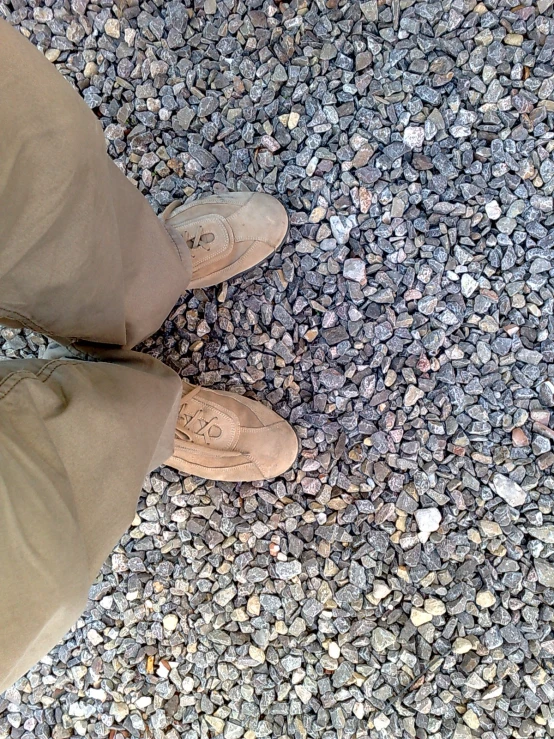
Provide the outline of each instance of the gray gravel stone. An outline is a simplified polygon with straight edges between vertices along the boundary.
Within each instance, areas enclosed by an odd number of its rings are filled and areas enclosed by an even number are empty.
[[[294,578],[299,575],[302,570],[302,566],[300,562],[296,561],[291,561],[289,562],[276,562],[275,569],[276,575],[279,579],[284,580],[289,580]]]
[[[546,587],[554,587],[554,565],[553,565],[546,561],[538,559],[536,559],[534,563],[537,576],[539,582]]]
[[[348,259],[345,261],[343,274],[345,278],[361,284],[366,284],[366,267],[364,262],[360,259],[353,258],[355,259]]]

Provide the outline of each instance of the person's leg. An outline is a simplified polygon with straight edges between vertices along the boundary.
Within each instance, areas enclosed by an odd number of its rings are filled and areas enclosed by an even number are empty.
[[[73,359],[0,362],[0,690],[8,686],[61,638],[83,609],[88,588],[109,551],[131,522],[144,474],[167,459],[183,472],[221,479],[259,479],[286,470],[296,452],[296,439],[288,424],[263,406],[223,393],[183,387],[177,375],[152,358],[120,349],[131,347],[157,329],[188,282],[193,264],[182,236],[168,234],[143,198],[108,159],[98,124],[79,97],[29,43],[0,21],[0,297],[0,324],[31,327],[59,339]],[[253,198],[240,203],[217,199],[214,219],[187,207],[175,212],[175,225],[195,247],[211,227],[214,231],[195,267],[197,281],[235,274],[251,264],[253,253],[267,256],[267,235],[249,232],[246,210],[255,204]],[[92,361],[86,362],[76,349],[86,350]],[[173,444],[178,417],[178,445]]]
[[[75,339],[131,347],[158,329],[191,278],[190,252],[176,233],[171,236],[142,195],[107,156],[101,125],[74,89],[31,43],[0,19],[0,222],[1,226],[0,303],[0,324],[29,327],[65,341]]]
[[[175,202],[165,211],[163,223],[155,216],[148,203],[106,155],[104,138],[98,121],[72,87],[28,41],[0,19],[0,224],[2,232],[0,276],[0,323],[18,327],[22,325],[53,336],[66,343],[76,339],[131,348],[157,330],[185,288],[207,287],[232,278],[271,256],[286,237],[289,217],[279,201],[263,193],[230,193],[207,197],[181,205]]]
[[[131,347],[157,329],[189,281],[192,288],[209,286],[238,274],[270,256],[285,238],[289,221],[285,209],[277,200],[263,193],[229,193],[169,207],[164,214],[165,229],[146,201],[107,157],[100,125],[74,90],[28,41],[0,21],[0,119],[4,133],[0,139],[0,224],[2,228],[0,275],[0,323],[28,326],[66,342],[79,339],[90,345],[94,342]],[[287,470],[297,453],[296,437],[278,416],[235,399],[205,391],[190,398],[180,415],[178,449],[169,462],[183,472],[224,480],[249,480],[272,476]],[[202,430],[217,417],[224,427],[219,439],[207,439]],[[195,423],[187,421],[192,406]],[[268,446],[274,451],[270,459],[265,451]]]
[[[0,691],[6,688],[58,642],[83,611],[88,590],[110,550],[131,523],[144,476],[172,455],[182,386],[178,375],[151,357],[119,349],[131,346],[157,330],[191,278],[190,253],[178,235],[172,237],[141,195],[108,158],[99,122],[72,88],[29,42],[0,20],[0,324],[31,327],[71,345],[76,339],[95,357],[86,362],[73,345],[61,350],[76,359],[0,362]]]
[[[104,560],[133,519],[141,484],[147,472],[165,461],[173,451],[175,425],[181,394],[181,383],[177,375],[155,359],[134,352],[118,351],[105,354],[105,363],[74,360],[19,360],[0,362],[0,693],[7,688],[58,642],[78,618],[86,605],[87,593]]]

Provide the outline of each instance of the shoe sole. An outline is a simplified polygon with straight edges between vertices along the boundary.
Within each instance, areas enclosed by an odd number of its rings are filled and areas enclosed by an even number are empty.
[[[237,483],[266,481],[281,476],[277,475],[271,478],[265,477],[252,465],[246,463],[235,468],[225,468],[214,470],[214,469],[201,466],[180,458],[172,457],[163,464],[178,470],[183,475],[199,477],[206,480],[221,482],[228,482]]]
[[[203,279],[193,280],[187,285],[187,290],[201,289],[218,285],[244,274],[255,267],[263,264],[275,254],[279,250],[280,250],[288,239],[290,228],[290,218],[287,212],[287,226],[284,237],[271,253],[258,261],[237,272],[233,272],[215,281],[210,276]]]
[[[285,468],[269,476],[264,475],[255,462],[244,455],[237,454],[236,463],[231,466],[215,468],[195,462],[186,458],[186,452],[183,452],[183,456],[179,455],[179,450],[176,450],[173,456],[163,464],[178,470],[181,474],[199,477],[208,480],[219,482],[232,482],[237,483],[273,480],[280,477],[291,469],[297,460],[300,449],[300,443],[295,433],[296,441],[295,459]]]

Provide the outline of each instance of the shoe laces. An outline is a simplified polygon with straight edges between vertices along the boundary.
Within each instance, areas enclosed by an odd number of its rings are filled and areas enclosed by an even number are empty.
[[[207,232],[206,233],[204,224],[198,224],[195,226],[190,228],[185,228],[182,232],[182,237],[189,249],[193,250],[199,248],[209,251],[210,247],[209,245],[214,241],[214,237],[213,233]]]
[[[186,403],[182,403],[179,419],[180,423],[177,429],[177,436],[183,440],[191,440],[191,436],[200,436],[208,447],[214,441],[221,437],[222,433],[222,429],[218,424],[219,419],[216,415],[209,419],[205,418],[204,413],[202,409],[198,409],[190,414],[186,412]]]

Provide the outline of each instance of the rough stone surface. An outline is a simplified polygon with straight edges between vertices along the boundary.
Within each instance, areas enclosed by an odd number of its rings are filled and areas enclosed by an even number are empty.
[[[493,479],[493,484],[496,493],[510,505],[515,507],[523,505],[525,502],[527,497],[525,492],[518,483],[507,477],[500,474],[496,474]]]
[[[278,480],[242,485],[212,483],[162,467],[148,476],[135,518],[91,588],[89,607],[62,643],[0,699],[0,739],[146,738],[167,739],[286,737],[290,739],[475,739],[546,737],[554,735],[554,512],[554,269],[554,33],[552,0],[533,3],[312,0],[242,0],[95,2],[84,0],[0,1],[0,14],[29,38],[77,89],[104,128],[108,153],[159,213],[169,202],[218,192],[260,190],[280,197],[292,219],[288,240],[268,262],[227,284],[185,294],[158,333],[140,346],[193,382],[246,394],[272,406],[297,429],[301,449],[296,467]],[[39,357],[46,341],[38,334],[1,328],[1,359]]]
[[[415,516],[417,524],[419,530],[426,533],[430,533],[438,530],[442,517],[438,508],[424,508],[426,509],[421,509],[415,512]]]

